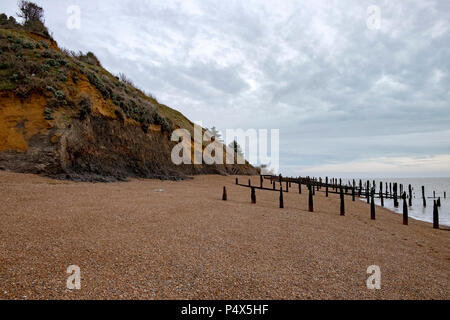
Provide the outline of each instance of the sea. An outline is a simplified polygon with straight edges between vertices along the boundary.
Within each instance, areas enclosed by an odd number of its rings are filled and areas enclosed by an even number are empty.
[[[439,224],[443,226],[450,226],[450,178],[381,178],[377,179],[371,178],[362,179],[363,185],[368,179],[372,185],[374,179],[376,183],[376,192],[378,193],[381,180],[383,183],[383,191],[385,194],[385,183],[393,183],[397,181],[398,185],[403,184],[403,189],[408,195],[408,185],[411,184],[413,191],[412,207],[409,207],[408,214],[410,218],[433,223],[433,201],[438,199],[440,196],[441,206],[439,209]],[[384,199],[384,207],[392,211],[401,215],[403,212],[403,205],[402,200],[399,196],[399,208],[394,207],[393,199]],[[423,206],[422,193],[422,186],[425,186],[426,207]],[[381,200],[376,198],[375,201],[376,205],[381,205]],[[398,195],[400,192],[400,187],[398,187]],[[435,193],[435,198],[433,198],[433,190]],[[444,198],[444,192],[446,192],[446,198]],[[357,186],[359,182],[358,179],[356,182]]]

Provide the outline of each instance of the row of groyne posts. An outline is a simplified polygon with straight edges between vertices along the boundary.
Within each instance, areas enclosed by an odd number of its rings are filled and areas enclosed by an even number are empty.
[[[284,209],[284,202],[283,193],[292,190],[292,184],[297,184],[298,194],[302,194],[302,185],[306,186],[309,195],[308,200],[308,210],[314,213],[314,197],[316,192],[325,192],[326,198],[331,194],[339,194],[340,198],[340,215],[345,216],[345,205],[344,196],[351,196],[353,202],[357,197],[367,199],[367,203],[370,204],[370,215],[372,220],[376,219],[375,198],[379,198],[382,206],[384,207],[385,200],[393,200],[394,207],[398,209],[400,198],[403,203],[403,224],[408,226],[408,207],[412,207],[413,190],[410,183],[407,189],[401,184],[395,183],[387,183],[379,182],[378,193],[376,190],[376,182],[373,180],[372,185],[368,179],[364,184],[360,178],[358,186],[355,180],[344,185],[342,179],[330,178],[326,177],[324,182],[322,178],[304,177],[287,177],[271,175],[259,175],[260,181],[259,187],[251,184],[251,179],[248,179],[248,184],[241,184],[236,177],[236,185],[249,188],[251,189],[251,203],[256,204],[256,190],[263,190],[279,192],[279,207]],[[433,228],[439,229],[439,208],[441,205],[441,200],[439,196],[436,200],[436,194],[434,190],[433,193],[433,212]],[[427,207],[427,199],[425,195],[425,189],[422,185],[422,196],[423,206]],[[223,191],[222,200],[227,200],[227,193],[225,185]],[[264,180],[270,180],[271,187],[264,187]],[[444,198],[446,198],[446,192],[444,192]]]

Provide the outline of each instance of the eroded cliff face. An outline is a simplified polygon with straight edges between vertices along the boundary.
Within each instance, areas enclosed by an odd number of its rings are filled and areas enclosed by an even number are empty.
[[[81,121],[75,112],[60,111],[54,114],[54,120],[45,120],[43,114],[46,102],[44,97],[35,95],[25,100],[20,100],[9,92],[3,92],[0,97],[0,168],[21,172],[43,174],[58,178],[85,181],[107,181],[122,180],[131,177],[178,179],[197,174],[258,174],[251,165],[174,165],[171,160],[171,151],[176,143],[171,141],[169,133],[161,131],[159,126],[153,125],[145,132],[134,121],[120,118],[111,113],[107,114],[107,106],[93,104],[93,113]]]
[[[81,120],[78,110],[64,109],[54,111],[52,120],[46,120],[44,116],[47,100],[44,96],[33,94],[30,98],[20,99],[11,92],[7,91],[0,92],[0,168],[20,172],[43,174],[56,178],[83,181],[107,181],[124,180],[128,177],[159,178],[166,179],[180,179],[197,174],[257,174],[257,170],[248,164],[242,165],[174,165],[171,160],[171,152],[176,143],[170,140],[170,132],[163,132],[160,125],[151,124],[146,133],[138,123],[115,112],[113,104],[103,99],[95,89],[84,79],[75,84],[71,83],[74,93],[81,92],[90,97],[93,102],[91,113]],[[189,146],[194,150],[192,140]]]
[[[187,129],[193,138],[193,123],[177,111],[159,103],[156,99],[136,88],[128,79],[115,76],[103,68],[94,54],[78,54],[65,50],[60,50],[54,40],[28,31],[18,25],[6,26],[0,24],[0,169],[42,174],[65,179],[105,181],[120,180],[128,177],[165,178],[177,179],[196,174],[256,174],[257,170],[248,164],[238,165],[174,164],[171,160],[171,152],[176,143],[170,140],[171,132],[178,128]],[[196,151],[192,140],[183,142],[189,145],[192,152],[201,152],[203,147],[196,146]]]

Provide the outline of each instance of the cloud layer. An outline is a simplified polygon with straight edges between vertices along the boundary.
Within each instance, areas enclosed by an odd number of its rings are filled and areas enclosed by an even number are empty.
[[[420,158],[444,159],[450,152],[450,1],[349,1],[197,1],[193,0],[167,1],[122,0],[98,2],[82,0],[76,1],[38,1],[46,10],[47,23],[60,45],[71,49],[96,52],[105,67],[115,73],[124,72],[139,86],[155,95],[160,101],[181,111],[192,120],[202,121],[204,125],[222,128],[280,128],[281,170],[286,173],[299,175],[303,172],[334,168],[336,174],[348,174],[344,167],[360,163],[368,175],[396,174],[392,170],[375,166],[379,159],[390,159],[398,164]],[[67,7],[76,4],[81,8],[81,29],[67,30]],[[450,175],[450,164],[444,162],[438,169],[430,171],[426,163],[417,166],[417,171],[411,170],[412,175]],[[367,27],[367,8],[373,3],[380,8],[380,29],[372,30]],[[5,8],[10,15],[15,12],[16,1],[6,1]]]

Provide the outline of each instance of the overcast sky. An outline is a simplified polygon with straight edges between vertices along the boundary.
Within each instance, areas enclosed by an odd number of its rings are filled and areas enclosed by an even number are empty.
[[[140,87],[156,96],[159,101],[180,111],[193,121],[202,121],[205,127],[232,128],[280,128],[280,164],[283,173],[292,175],[389,176],[450,176],[450,1],[381,1],[377,0],[333,1],[300,1],[266,0],[252,1],[138,0],[80,1],[43,0],[37,2],[45,8],[46,22],[60,46],[75,50],[93,51],[108,70],[114,73],[124,72]],[[69,16],[68,7],[78,5],[82,13],[80,29],[69,29],[67,23]],[[2,0],[0,8],[11,16],[16,12],[16,0]],[[380,16],[378,29],[376,12],[367,8],[372,5],[378,5]]]

